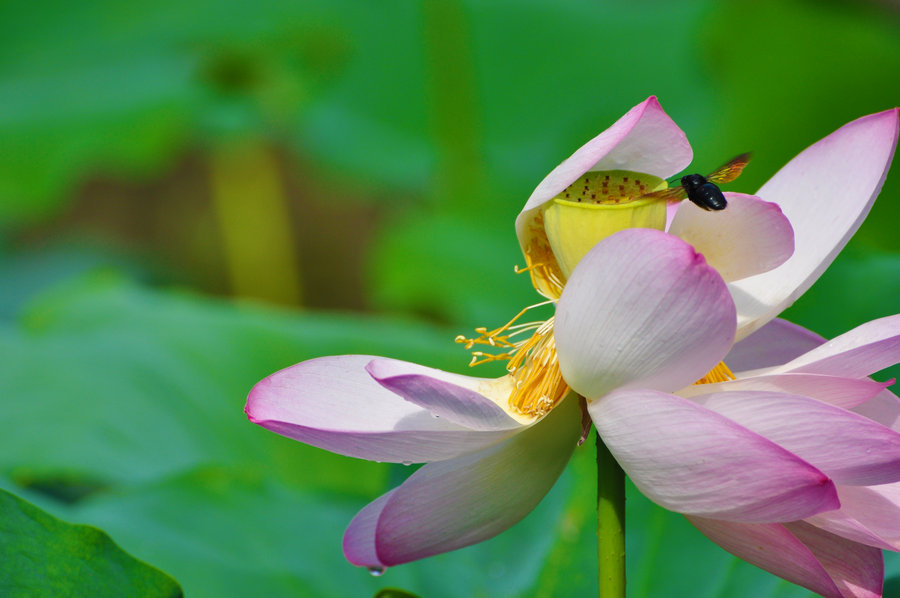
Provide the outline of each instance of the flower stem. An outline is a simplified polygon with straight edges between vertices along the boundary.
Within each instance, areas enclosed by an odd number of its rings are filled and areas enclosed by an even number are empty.
[[[222,236],[223,250],[233,294],[242,297],[252,297],[289,305],[301,304],[302,292],[300,268],[280,166],[274,152],[261,140],[222,140],[211,153],[210,174],[212,202]]]
[[[597,505],[598,565],[599,598],[625,598],[625,477],[624,472],[611,454],[598,433],[596,438],[598,483]]]

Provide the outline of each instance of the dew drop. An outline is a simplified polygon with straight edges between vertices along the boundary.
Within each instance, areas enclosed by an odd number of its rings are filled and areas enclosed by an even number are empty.
[[[385,573],[386,569],[385,567],[372,566],[374,567],[368,567],[367,569],[370,574],[375,577],[380,577]]]
[[[412,461],[402,461],[402,465],[407,466],[408,466],[412,465]]]

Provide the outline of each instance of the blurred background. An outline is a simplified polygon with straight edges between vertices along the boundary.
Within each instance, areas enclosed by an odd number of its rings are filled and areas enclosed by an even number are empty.
[[[852,119],[900,104],[900,4],[892,0],[731,0],[604,2],[499,1],[279,2],[6,2],[0,4],[0,330],[0,485],[65,520],[99,526],[130,553],[174,576],[190,596],[365,596],[391,585],[429,596],[591,595],[594,585],[592,447],[585,446],[547,500],[521,524],[492,542],[371,577],[342,560],[340,534],[356,510],[410,473],[410,469],[344,459],[279,437],[247,422],[241,408],[251,385],[275,370],[321,354],[374,353],[464,372],[468,355],[451,339],[478,326],[500,325],[536,298],[527,279],[512,272],[520,257],[512,222],[533,188],[557,163],[649,95],[656,95],[695,148],[691,171],[707,172],[741,152],[754,150],[754,160],[730,190],[752,192],[799,151]],[[629,504],[629,590],[631,596],[803,596],[809,594],[730,558],[683,521],[631,493]],[[872,318],[900,312],[900,167],[895,165],[870,216],[835,265],[786,316],[831,337]],[[900,596],[900,584],[890,578],[886,595]],[[889,577],[900,569],[889,559]]]

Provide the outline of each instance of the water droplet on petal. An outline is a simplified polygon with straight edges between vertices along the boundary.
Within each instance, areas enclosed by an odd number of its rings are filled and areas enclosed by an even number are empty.
[[[367,568],[368,572],[373,576],[378,577],[382,576],[385,573],[386,569],[385,567],[372,566]]]

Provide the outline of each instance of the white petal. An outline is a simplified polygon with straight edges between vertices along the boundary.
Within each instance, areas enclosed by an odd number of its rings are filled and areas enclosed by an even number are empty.
[[[772,372],[791,372],[814,373],[856,377],[867,376],[900,362],[900,315],[894,315],[867,322],[837,337],[777,368]]]
[[[885,484],[900,481],[900,434],[859,414],[803,396],[760,391],[733,391],[693,397],[692,400],[728,418],[785,448],[822,471],[838,484],[857,485]]]
[[[841,502],[841,509],[825,512],[809,517],[806,521],[823,529],[851,540],[879,548],[900,552],[900,483],[895,483],[868,487],[854,486],[838,486],[838,495]]]
[[[722,211],[705,211],[689,201],[681,202],[668,232],[688,242],[705,257],[708,263],[715,268],[726,282],[737,280],[768,271],[784,263],[794,252],[793,230],[790,223],[777,205],[753,196],[734,193],[724,193],[729,205]]]
[[[563,402],[538,423],[503,442],[473,454],[423,466],[398,487],[367,506],[352,521],[344,536],[344,552],[349,561],[360,566],[377,567],[397,565],[466,546],[488,539],[512,526],[530,512],[550,489],[566,465],[579,438],[581,429],[579,401],[569,399]]]
[[[651,390],[625,390],[611,393],[587,404],[597,430],[612,454],[641,491],[657,504],[676,512],[741,522],[776,522],[797,520],[839,506],[833,484],[824,473],[784,448],[725,417],[687,399]]]
[[[898,112],[896,108],[860,118],[844,126],[802,152],[784,167],[755,194],[765,200],[777,203],[791,222],[795,237],[795,252],[789,260],[772,271],[732,283],[732,289],[738,309],[738,338],[743,338],[781,312],[809,288],[833,260],[862,222],[881,188],[896,147],[898,130]]]
[[[868,401],[859,406],[854,408],[853,411],[869,418],[893,429],[900,432],[900,400],[892,391],[885,389]]]
[[[740,372],[782,365],[826,342],[824,338],[802,327],[782,319],[775,318],[747,337],[736,343],[724,360],[734,372]]]
[[[814,374],[774,374],[753,376],[719,383],[692,385],[678,391],[679,396],[690,397],[721,392],[727,392],[747,390],[752,391],[771,391],[806,396],[846,409],[856,407],[868,401],[883,391],[888,384],[874,381],[867,378],[851,378]]]
[[[478,431],[458,425],[444,418],[437,418],[428,410],[409,402],[378,384],[364,368],[375,357],[363,355],[345,355],[310,360],[274,373],[260,382],[251,390],[245,410],[251,421],[279,434],[344,455],[378,461],[397,462],[422,462],[446,459],[477,450],[501,441],[515,430]]]
[[[367,365],[367,370],[381,385],[409,401],[426,409],[433,414],[465,427],[477,430],[505,430],[520,427],[521,423],[511,417],[497,402],[507,400],[512,390],[512,386],[507,377],[495,380],[488,380],[446,372],[412,363],[388,359],[375,359]],[[495,403],[484,394],[499,394]]]
[[[601,241],[577,264],[557,306],[555,330],[560,366],[564,379],[579,394],[592,400],[615,388],[643,387],[664,390],[677,390],[699,379],[720,361],[731,346],[735,322],[734,306],[721,278],[690,245],[671,235],[650,229],[627,229]]]
[[[844,598],[825,568],[808,548],[782,524],[747,524],[688,516],[688,520],[706,536],[727,551],[745,561],[828,598]]]
[[[880,550],[833,535],[805,522],[799,521],[785,524],[786,528],[805,544],[825,568],[840,590],[843,598],[880,598],[884,577],[884,566],[882,554]]]

